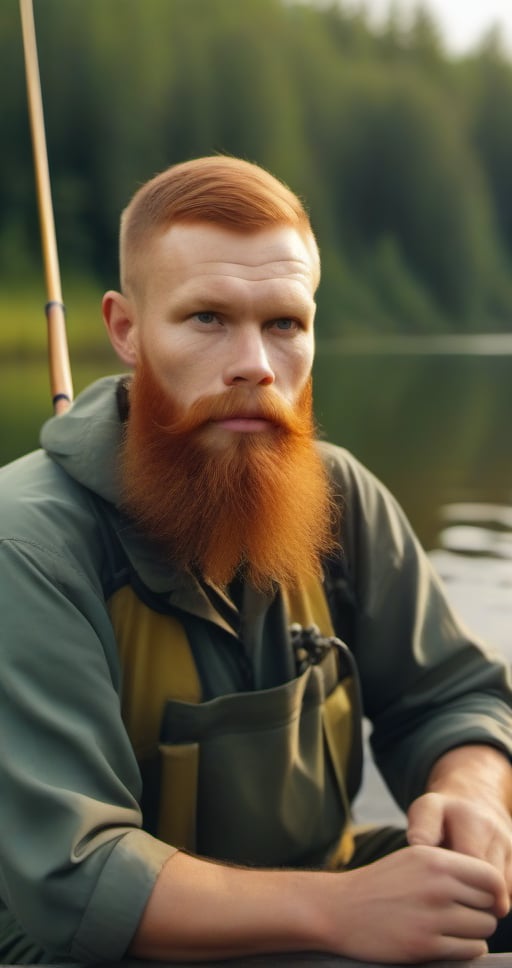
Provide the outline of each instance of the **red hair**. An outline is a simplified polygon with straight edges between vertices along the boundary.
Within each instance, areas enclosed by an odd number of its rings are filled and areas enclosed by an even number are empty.
[[[120,251],[121,282],[123,287],[132,282],[137,255],[154,232],[177,223],[192,223],[209,222],[242,233],[250,233],[275,226],[286,225],[297,229],[310,244],[315,261],[319,262],[318,251],[308,215],[300,199],[282,182],[256,164],[228,156],[209,156],[174,165],[157,175],[138,190],[123,213],[121,220]]]

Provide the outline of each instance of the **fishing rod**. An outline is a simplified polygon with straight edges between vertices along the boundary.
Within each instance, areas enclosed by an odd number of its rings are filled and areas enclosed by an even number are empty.
[[[53,409],[55,414],[61,414],[69,408],[73,398],[73,390],[66,331],[65,308],[63,302],[51,192],[38,57],[32,0],[20,0],[20,6],[28,104],[34,164],[39,217],[47,297],[45,312],[47,322],[48,358]]]

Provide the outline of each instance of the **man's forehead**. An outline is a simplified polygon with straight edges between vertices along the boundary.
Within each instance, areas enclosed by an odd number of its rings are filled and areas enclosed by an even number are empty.
[[[151,249],[159,264],[159,268],[178,281],[184,283],[189,279],[201,278],[208,279],[225,276],[257,281],[275,278],[295,279],[310,286],[315,273],[314,259],[311,249],[298,231],[291,226],[278,226],[249,233],[236,232],[219,226],[206,224],[178,224],[160,233],[155,239]],[[156,268],[154,258],[151,263]]]
[[[303,281],[288,275],[262,279],[250,279],[234,274],[205,274],[193,275],[175,286],[160,287],[160,292],[165,287],[175,307],[185,311],[193,307],[202,306],[214,311],[229,312],[235,307],[258,306],[260,311],[286,315],[290,313],[314,314],[315,304],[312,288]]]

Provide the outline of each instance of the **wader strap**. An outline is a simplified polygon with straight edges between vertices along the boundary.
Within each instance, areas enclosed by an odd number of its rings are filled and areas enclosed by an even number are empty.
[[[353,855],[355,844],[351,824],[351,809],[347,791],[347,776],[350,753],[354,739],[353,730],[355,698],[355,686],[353,678],[347,678],[336,686],[323,703],[323,728],[331,762],[335,773],[347,823],[338,843],[329,857],[328,867],[334,869],[347,865]]]
[[[125,585],[114,594],[108,603],[109,610],[117,642],[123,672],[122,709],[123,719],[137,755],[142,755],[156,748],[159,742],[163,707],[168,699],[174,699],[191,703],[199,703],[202,697],[200,681],[187,637],[181,622],[173,616],[154,611],[139,598],[130,585]]]
[[[287,610],[290,624],[295,622],[306,628],[315,624],[323,635],[329,637],[335,634],[322,581],[318,578],[310,581],[307,586],[301,585],[290,590],[283,590],[282,594]]]
[[[199,751],[198,743],[175,746],[160,743],[162,713],[168,700],[173,699],[195,704],[201,701],[201,685],[188,640],[181,622],[173,616],[154,611],[139,598],[129,584],[114,593],[108,604],[123,671],[122,716],[136,754],[143,780],[143,809],[146,820],[152,816],[150,824],[160,839],[179,848],[195,850]]]

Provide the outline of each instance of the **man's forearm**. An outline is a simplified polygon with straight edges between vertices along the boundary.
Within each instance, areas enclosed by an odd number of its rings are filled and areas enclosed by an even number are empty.
[[[251,870],[216,864],[179,852],[171,857],[164,867],[151,896],[131,946],[130,953],[139,958],[162,960],[177,959],[192,960],[278,951],[325,949],[325,920],[312,901],[315,894],[313,880],[323,881],[333,875],[321,872]]]
[[[503,880],[490,864],[439,848],[411,847],[362,868],[341,873],[306,871],[240,869],[216,864],[178,852],[166,863],[154,888],[130,948],[130,955],[147,960],[205,960],[284,951],[319,950],[368,961],[423,961],[477,957],[486,951],[485,939],[495,930],[496,918],[505,914],[508,902]]]
[[[431,792],[467,795],[472,799],[488,799],[502,804],[505,809],[512,812],[512,767],[507,757],[497,749],[485,745],[476,744],[455,748],[443,755],[434,765],[427,782],[427,791]]]

